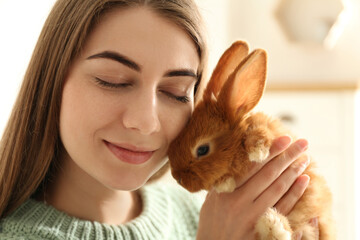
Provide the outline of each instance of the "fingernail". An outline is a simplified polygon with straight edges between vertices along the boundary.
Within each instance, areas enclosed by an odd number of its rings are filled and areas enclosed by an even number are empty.
[[[277,139],[277,143],[280,148],[285,148],[290,145],[290,144],[292,140],[290,136],[286,135],[284,136],[282,136]]]
[[[305,175],[301,175],[298,179],[297,181],[305,188],[307,187],[310,181],[310,177],[308,175],[304,174]]]
[[[305,151],[308,147],[308,141],[304,139],[300,139],[296,141],[296,145],[299,149],[301,151]]]
[[[318,219],[316,216],[314,219],[313,217],[310,221],[310,223],[312,226],[317,228],[318,226]]]

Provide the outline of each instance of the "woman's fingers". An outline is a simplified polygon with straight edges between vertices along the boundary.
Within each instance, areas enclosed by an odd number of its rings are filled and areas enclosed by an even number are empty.
[[[302,176],[298,177],[287,193],[278,201],[274,207],[283,215],[285,215],[289,214],[292,209],[300,198],[306,189],[309,183],[310,179],[311,178],[307,175],[300,175]]]
[[[302,173],[299,168],[304,167],[296,162],[294,166],[288,169],[289,165],[290,165],[307,149],[308,143],[305,139],[299,139],[288,147],[285,151],[280,154],[270,161],[247,182],[244,185],[240,190],[238,194],[246,194],[250,192],[252,196],[249,195],[250,198],[257,199],[264,191],[268,189],[270,185],[272,186],[270,190],[271,193],[277,192],[279,191],[275,189],[281,188],[281,190],[286,190],[284,184],[291,184],[287,187],[290,187],[297,177]],[[277,193],[277,195],[265,194],[275,200],[274,205],[282,196]],[[280,177],[284,171],[287,173]],[[276,180],[275,187],[273,182]]]
[[[273,206],[284,196],[285,196],[288,191],[296,180],[304,171],[309,164],[310,160],[308,157],[302,157],[290,166],[271,184],[255,201],[257,205],[262,206],[269,203]],[[289,195],[295,195],[290,192]]]

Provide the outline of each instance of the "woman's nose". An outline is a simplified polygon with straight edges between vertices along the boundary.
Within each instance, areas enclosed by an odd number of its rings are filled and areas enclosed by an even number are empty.
[[[123,123],[126,128],[131,129],[138,130],[141,134],[145,135],[149,135],[160,131],[160,122],[158,114],[158,105],[156,97],[156,93],[143,93],[134,98],[131,102],[127,107],[124,113],[123,118]]]

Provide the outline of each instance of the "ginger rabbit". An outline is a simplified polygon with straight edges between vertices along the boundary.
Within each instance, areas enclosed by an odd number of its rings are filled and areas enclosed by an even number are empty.
[[[251,112],[261,98],[265,88],[266,76],[267,55],[264,50],[258,49],[249,54],[248,44],[238,40],[221,57],[203,94],[203,98],[196,106],[192,116],[187,125],[169,147],[168,156],[173,177],[185,188],[191,192],[214,189],[218,192],[232,192],[235,188],[235,179],[241,179],[246,173],[254,162],[262,162],[267,158],[272,141],[283,134],[293,135],[282,126],[279,120],[270,117],[262,113],[255,113]],[[314,164],[310,163],[305,172],[311,179],[308,188],[288,216],[283,216],[271,207],[258,221],[255,229],[258,239],[290,240],[295,232],[303,231],[303,239],[309,240],[314,239],[314,228],[308,223],[311,218],[318,217],[319,222],[320,240],[327,240],[335,239],[331,208],[331,194],[323,178],[314,172]]]

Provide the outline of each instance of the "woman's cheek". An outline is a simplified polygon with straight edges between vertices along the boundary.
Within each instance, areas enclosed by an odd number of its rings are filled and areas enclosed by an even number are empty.
[[[193,104],[190,104],[190,103],[185,106],[175,109],[174,108],[169,111],[172,114],[167,114],[166,120],[164,121],[165,127],[167,130],[168,134],[168,138],[170,142],[175,139],[180,132],[185,126],[189,120],[191,116],[193,109]]]

